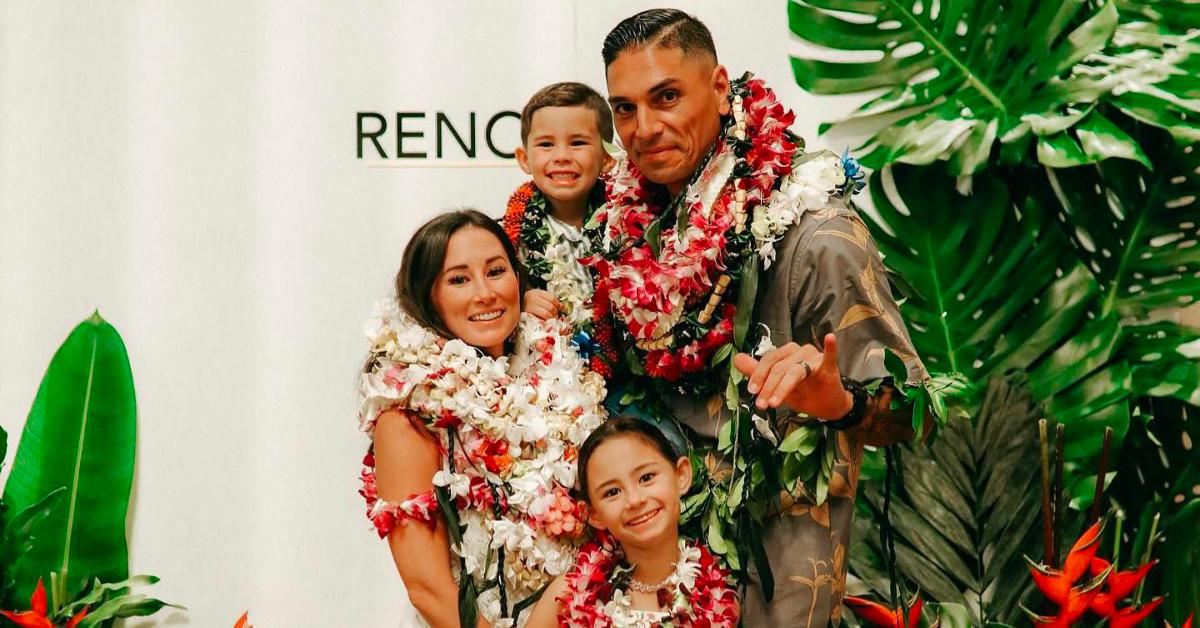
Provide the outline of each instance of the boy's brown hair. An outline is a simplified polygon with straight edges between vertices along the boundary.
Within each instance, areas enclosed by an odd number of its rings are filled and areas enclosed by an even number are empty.
[[[522,144],[527,145],[534,113],[542,108],[551,107],[565,107],[582,106],[592,110],[596,117],[597,129],[601,138],[607,142],[612,142],[614,133],[612,114],[608,104],[602,96],[592,88],[585,84],[577,82],[559,82],[544,87],[533,94],[522,110],[520,127]]]

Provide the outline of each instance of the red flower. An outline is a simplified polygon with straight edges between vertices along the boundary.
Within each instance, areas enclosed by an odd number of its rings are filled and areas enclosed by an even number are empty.
[[[1105,617],[1112,617],[1117,611],[1117,604],[1135,590],[1138,585],[1157,561],[1152,561],[1135,570],[1125,571],[1111,571],[1111,564],[1102,558],[1093,558],[1091,565],[1091,572],[1093,576],[1097,576],[1108,571],[1105,590],[1098,594],[1092,601],[1090,608],[1092,612]]]
[[[904,618],[905,616],[904,609],[893,609],[878,603],[863,598],[852,596],[847,596],[842,599],[859,618],[881,628],[905,628]],[[906,628],[914,628],[919,624],[921,617],[923,602],[920,597],[915,597],[907,611],[908,624]]]
[[[1032,575],[1036,585],[1047,599],[1061,606],[1067,599],[1074,585],[1088,570],[1099,546],[1100,533],[1102,529],[1101,522],[1096,522],[1075,543],[1064,562],[1063,570],[1056,570],[1029,561]],[[1097,587],[1103,581],[1102,577],[1099,583],[1095,583]]]
[[[699,343],[694,341],[681,350],[679,360],[681,370],[685,373],[692,373],[702,370],[705,366],[706,361]]]
[[[248,623],[248,610],[238,619],[234,627],[235,628],[253,628],[253,626]]]
[[[1137,608],[1132,606],[1118,610],[1113,614],[1108,616],[1108,628],[1131,628],[1137,625],[1158,607],[1166,599],[1163,597],[1159,597]]]
[[[31,610],[22,612],[8,611],[0,611],[1,615],[22,628],[56,628],[47,615],[48,606],[46,593],[42,579],[40,577],[30,600]],[[90,607],[85,607],[68,621],[65,628],[74,628],[88,613]]]
[[[646,371],[650,376],[663,379],[667,381],[677,381],[681,375],[681,369],[679,361],[675,355],[668,351],[664,350],[655,350],[649,352],[646,357]]]
[[[433,427],[446,429],[455,428],[462,424],[462,420],[447,409],[443,409],[437,420],[432,423]]]

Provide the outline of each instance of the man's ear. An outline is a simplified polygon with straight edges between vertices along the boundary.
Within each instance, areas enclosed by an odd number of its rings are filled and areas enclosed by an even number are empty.
[[[711,79],[712,88],[719,99],[719,113],[723,116],[731,114],[731,108],[729,100],[730,87],[730,83],[727,70],[723,65],[718,64],[714,69]]]
[[[517,147],[514,151],[515,156],[519,166],[524,173],[528,174],[532,174],[528,159],[528,155],[523,145]]]
[[[676,461],[675,465],[677,476],[677,485],[678,491],[681,496],[687,493],[692,483],[693,476],[691,463],[689,457],[683,456]]]

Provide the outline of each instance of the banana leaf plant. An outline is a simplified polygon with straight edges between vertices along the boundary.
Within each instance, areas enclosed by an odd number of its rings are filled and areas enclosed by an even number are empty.
[[[55,572],[62,581],[62,590],[75,590],[97,578],[105,582],[119,582],[128,578],[128,556],[125,533],[134,462],[136,408],[131,371],[125,346],[118,332],[96,313],[76,327],[53,357],[40,386],[26,422],[3,497],[10,512],[25,513],[12,518],[6,527],[6,546],[9,539],[21,546],[6,576],[14,585],[4,603],[9,608],[30,597],[37,582]]]
[[[1021,555],[1036,552],[1040,542],[1040,499],[1036,431],[1040,409],[1020,383],[999,377],[991,379],[973,421],[949,422],[935,442],[899,446],[903,485],[888,504],[900,579],[918,585],[922,596],[937,603],[962,605],[970,613],[971,625],[979,626],[997,622],[1013,623],[1020,617],[1019,602],[1032,590]],[[857,517],[855,537],[861,541],[849,553],[851,571],[872,592],[883,599],[890,599],[890,585],[876,522],[882,515],[884,497],[880,486],[874,483],[863,486],[860,507],[868,510],[871,517]]]

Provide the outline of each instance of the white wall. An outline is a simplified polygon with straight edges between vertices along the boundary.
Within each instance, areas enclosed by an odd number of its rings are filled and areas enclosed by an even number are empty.
[[[496,216],[523,175],[515,168],[398,168],[355,157],[355,112],[446,111],[456,121],[477,110],[480,127],[494,111],[519,109],[533,90],[554,80],[579,79],[603,89],[600,41],[621,18],[653,5],[647,2],[244,2],[9,2],[0,5],[0,423],[16,441],[48,359],[72,327],[98,308],[127,340],[138,393],[139,447],[130,530],[133,572],[161,575],[154,594],[189,607],[190,612],[159,615],[168,625],[227,626],[246,608],[258,626],[395,626],[403,587],[386,551],[363,516],[356,475],[367,440],[356,429],[353,383],[365,347],[359,329],[374,299],[388,293],[403,245],[416,226],[439,209],[469,204]],[[796,128],[813,142],[817,123],[847,113],[850,100],[812,98],[793,85],[787,53],[800,48],[787,31],[787,0],[738,3],[715,0],[678,4],[708,22],[731,74],[751,68],[771,83],[800,117]],[[507,137],[508,149],[517,142],[516,125],[509,119]]]

